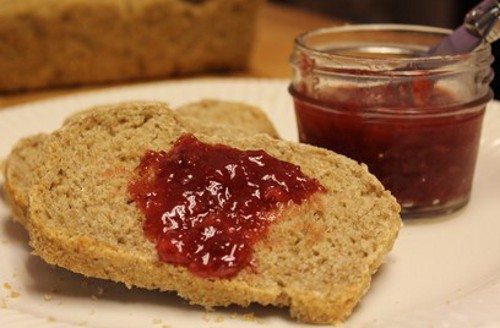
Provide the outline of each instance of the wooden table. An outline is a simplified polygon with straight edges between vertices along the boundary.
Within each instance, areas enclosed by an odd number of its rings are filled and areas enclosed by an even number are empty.
[[[288,78],[291,74],[291,69],[288,62],[295,36],[307,30],[324,26],[339,24],[335,20],[305,11],[300,9],[269,3],[267,3],[263,9],[259,18],[257,29],[256,40],[248,71],[228,74],[223,76],[240,77],[259,77]],[[0,109],[10,106],[47,98],[100,89],[107,86],[85,86],[81,87],[66,88],[6,94],[0,94]]]

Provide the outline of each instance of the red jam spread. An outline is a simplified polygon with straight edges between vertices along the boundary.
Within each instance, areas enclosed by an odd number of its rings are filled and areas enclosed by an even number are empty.
[[[327,148],[367,164],[370,171],[378,177],[387,189],[391,190],[403,207],[415,209],[431,206],[462,201],[470,192],[482,124],[483,110],[477,104],[453,105],[457,103],[454,96],[445,90],[434,87],[424,79],[422,83],[416,83],[408,86],[403,84],[396,89],[392,86],[367,88],[338,88],[326,90],[321,100],[313,99],[291,88],[291,92],[294,97],[300,140],[304,142]],[[417,110],[419,115],[405,114],[409,109]],[[399,112],[387,114],[388,109]],[[368,114],[367,108],[372,109]]]
[[[132,198],[145,215],[144,230],[146,234],[156,245],[159,257],[162,261],[184,266],[197,275],[208,278],[230,278],[252,262],[252,247],[266,232],[270,224],[276,219],[280,209],[290,202],[300,204],[316,191],[326,191],[317,181],[304,175],[298,166],[277,159],[260,150],[243,151],[223,145],[212,145],[201,142],[192,135],[186,134],[177,140],[170,152],[147,151],[135,171],[136,175],[129,185],[129,192]]]

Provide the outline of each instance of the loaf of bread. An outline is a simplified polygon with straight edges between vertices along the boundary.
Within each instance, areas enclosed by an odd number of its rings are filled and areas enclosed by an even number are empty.
[[[261,134],[252,136],[230,135],[221,136],[199,134],[179,115],[159,103],[127,103],[92,112],[66,123],[62,128],[47,136],[42,146],[44,155],[43,162],[34,173],[33,184],[30,188],[27,227],[34,252],[47,262],[87,276],[113,280],[132,286],[176,292],[182,297],[208,308],[233,304],[245,306],[255,302],[265,305],[288,306],[292,316],[303,322],[320,323],[334,323],[345,319],[369,288],[372,274],[377,270],[392,247],[400,227],[399,205],[374,176],[369,174],[366,167],[335,153],[307,145],[283,141]],[[254,245],[253,257],[255,265],[245,267],[232,278],[220,279],[207,279],[194,274],[185,267],[159,261],[154,243],[145,236],[143,228],[144,215],[130,198],[127,187],[141,158],[147,150],[168,151],[177,139],[187,132],[194,133],[198,139],[210,144],[223,144],[239,149],[261,149],[273,157],[299,166],[304,174],[319,181],[327,191],[315,194],[302,204],[292,204],[283,209],[279,219],[272,223],[266,235]]]
[[[144,0],[138,1],[116,0],[25,0],[9,1],[1,0],[0,8],[0,91],[22,90],[65,85],[72,85],[152,78],[212,71],[243,69],[247,66],[252,45],[256,19],[262,0]]]
[[[190,103],[179,107],[176,111],[190,128],[191,130],[206,134],[219,135],[229,134],[236,135],[252,135],[260,133],[265,133],[277,139],[278,134],[273,124],[269,119],[264,111],[257,107],[238,102],[208,99]],[[24,226],[27,220],[28,194],[31,184],[32,174],[43,160],[42,143],[46,140],[47,134],[37,134],[22,139],[15,145],[6,160],[2,171],[5,178],[4,193],[11,210],[13,218]],[[64,125],[71,121],[81,119],[85,116],[100,110],[106,110],[108,106],[97,106],[74,113],[65,119]]]

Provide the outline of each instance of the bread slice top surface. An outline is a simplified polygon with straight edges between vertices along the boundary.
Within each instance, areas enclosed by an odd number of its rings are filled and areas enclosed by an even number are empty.
[[[328,191],[299,206],[291,206],[282,213],[282,218],[272,224],[269,233],[254,248],[257,269],[245,268],[234,278],[218,280],[199,278],[183,267],[159,262],[153,244],[145,237],[142,227],[144,217],[127,195],[127,186],[145,150],[168,151],[182,134],[188,132],[178,115],[162,104],[148,103],[129,103],[110,107],[69,123],[48,137],[43,147],[46,154],[41,169],[36,171],[36,184],[31,188],[28,229],[34,251],[46,261],[89,276],[115,280],[131,286],[172,290],[191,301],[208,307],[232,304],[247,305],[252,302],[290,306],[292,315],[305,322],[326,323],[337,322],[349,315],[370,284],[371,277],[393,245],[401,224],[398,204],[366,168],[345,157],[323,149],[273,139],[265,135],[245,137],[195,135],[204,142],[225,144],[240,149],[262,149],[274,157],[300,166],[305,175],[318,179]]]

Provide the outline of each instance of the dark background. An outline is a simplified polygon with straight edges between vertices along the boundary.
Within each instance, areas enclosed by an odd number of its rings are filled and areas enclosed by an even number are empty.
[[[273,0],[273,1],[296,6],[309,10],[314,11],[340,19],[356,23],[395,23],[425,25],[443,27],[452,29],[462,24],[465,14],[480,1],[478,0],[426,0],[412,1],[390,0]],[[492,66],[495,73],[495,78],[491,86],[495,94],[495,98],[500,99],[500,40],[491,46],[496,60]]]

